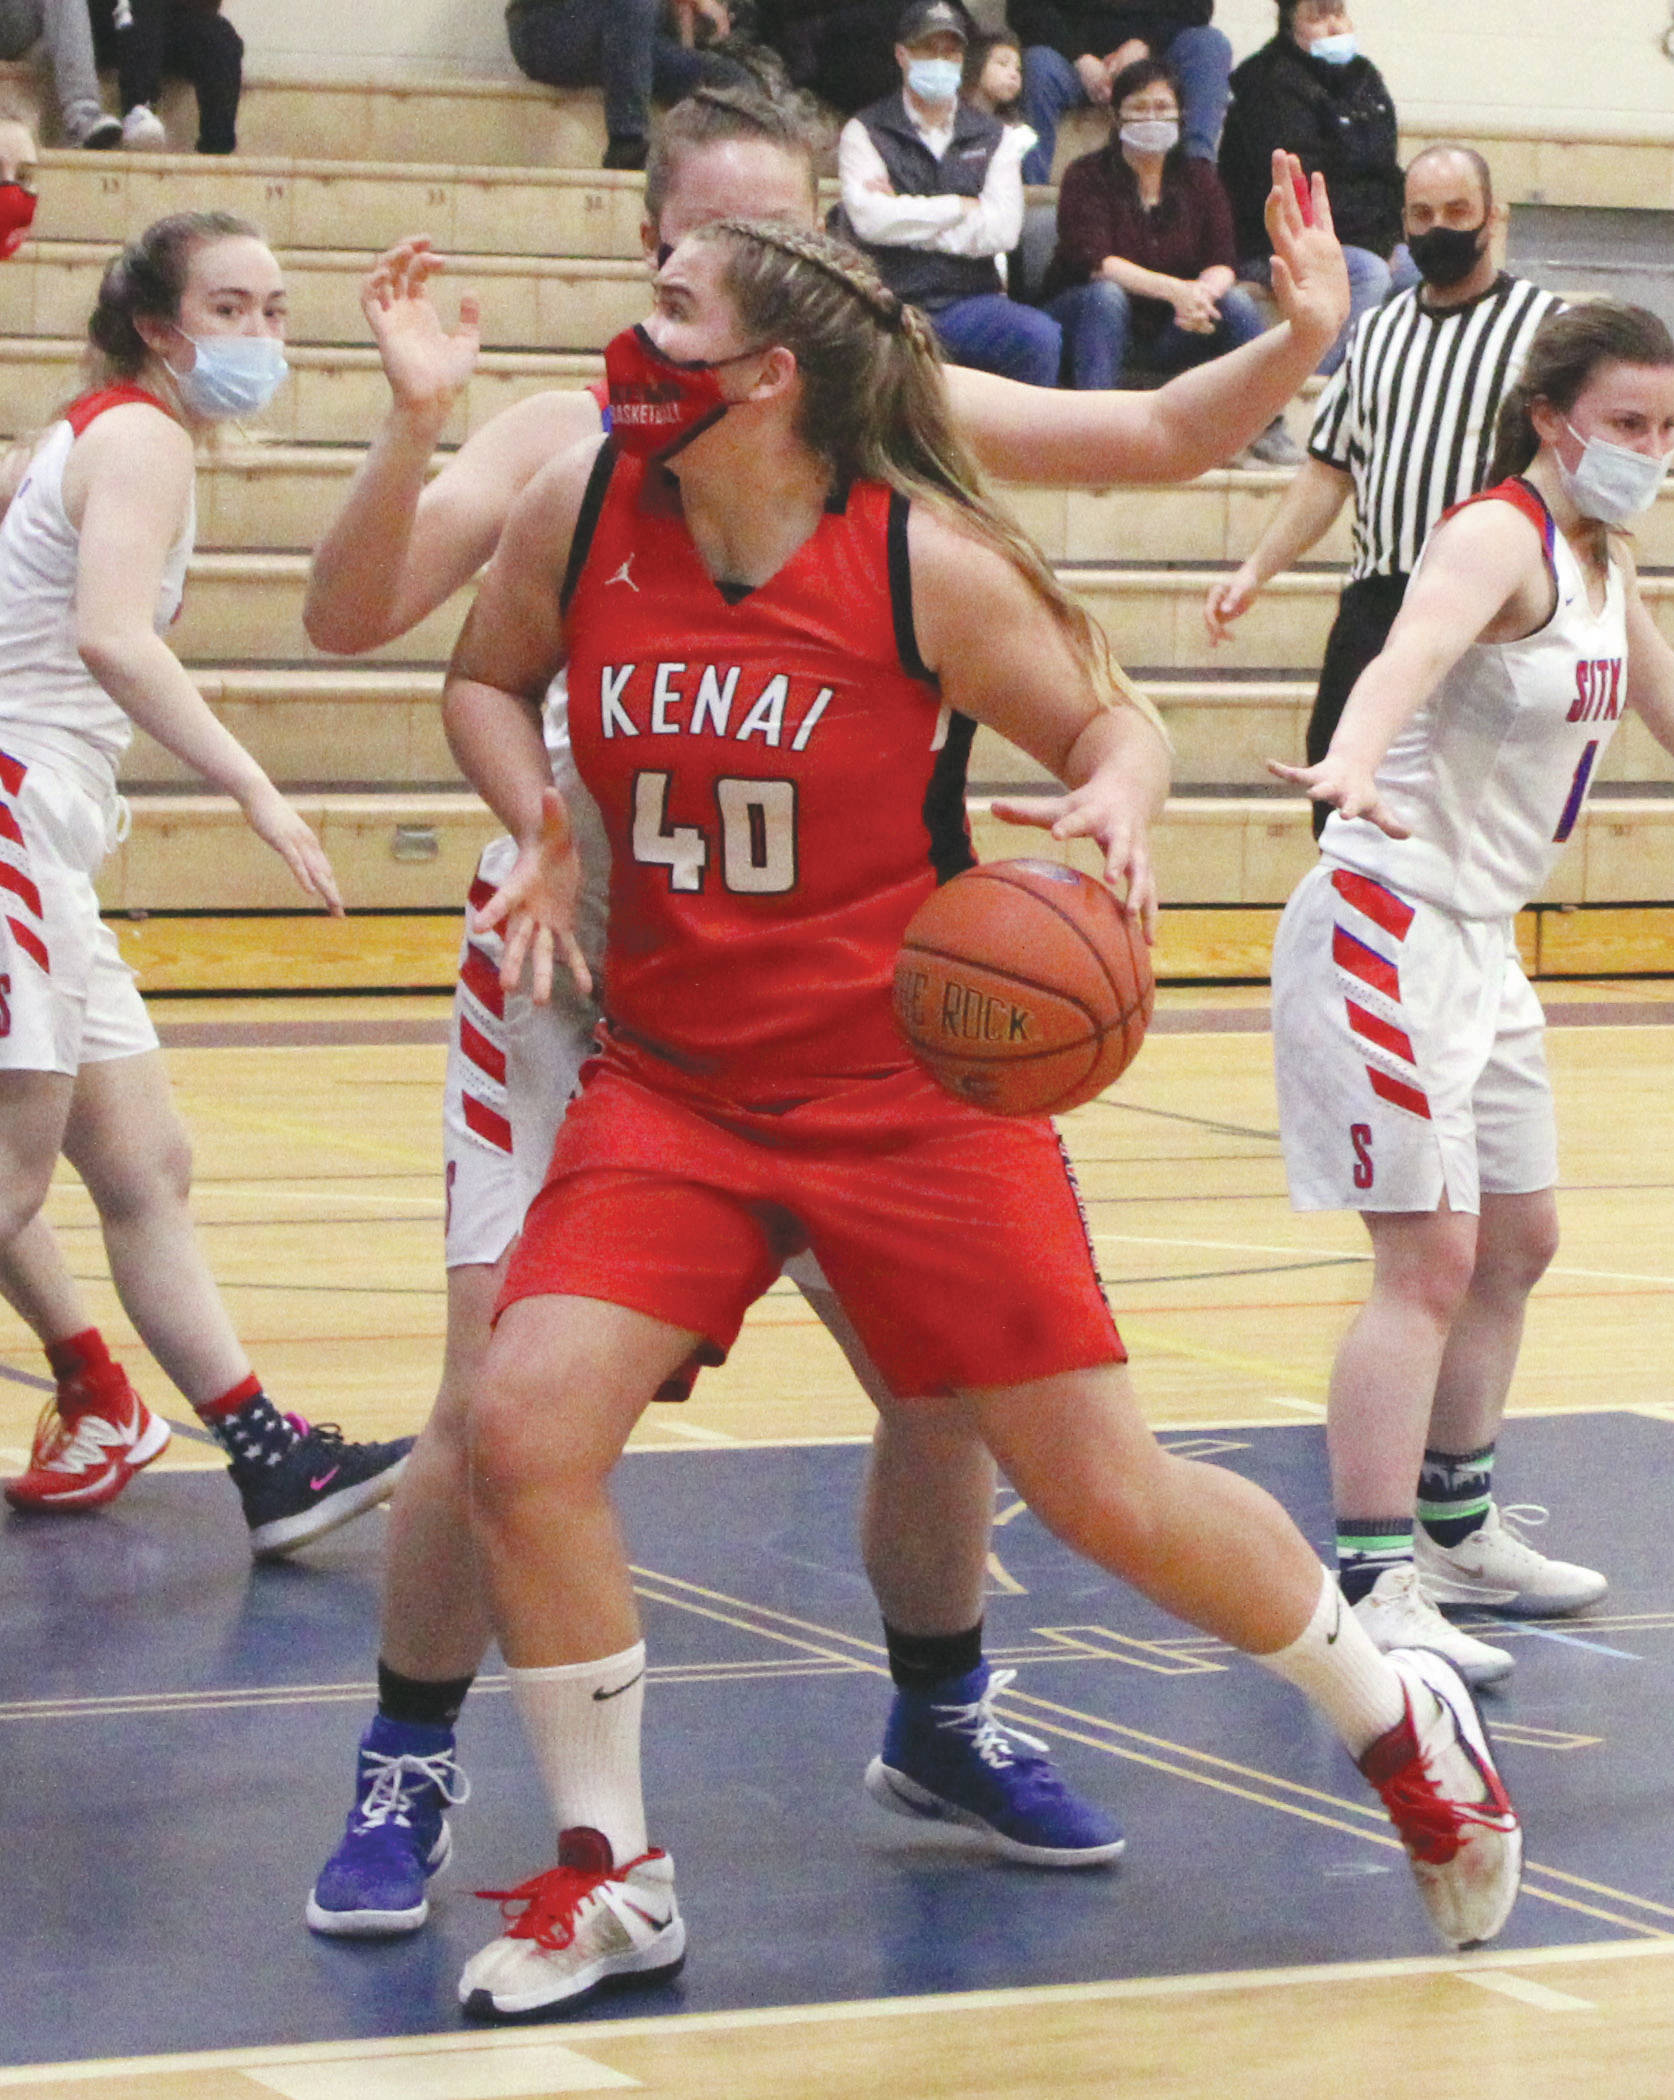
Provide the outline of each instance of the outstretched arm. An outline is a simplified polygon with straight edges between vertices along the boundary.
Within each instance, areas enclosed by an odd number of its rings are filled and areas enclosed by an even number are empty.
[[[1674,753],[1674,650],[1661,633],[1639,593],[1636,575],[1629,563],[1627,586],[1627,704],[1639,714],[1662,748]]]
[[[1219,578],[1210,588],[1203,613],[1212,646],[1231,638],[1233,622],[1245,613],[1266,583],[1300,559],[1329,530],[1352,491],[1352,478],[1348,473],[1310,455],[1293,477],[1252,553],[1230,577]]]
[[[557,586],[566,572],[575,525],[598,443],[572,451],[537,475],[513,506],[454,652],[443,694],[443,717],[450,747],[463,772],[518,842],[520,852],[511,874],[477,920],[481,928],[504,924],[506,942],[501,982],[515,989],[528,962],[536,1001],[549,998],[554,957],[562,957],[584,997],[592,981],[574,932],[581,875],[541,735],[541,699],[566,655]]]
[[[445,330],[427,288],[444,264],[419,235],[384,254],[365,282],[361,299],[390,383],[393,401],[339,513],[314,553],[304,611],[305,628],[318,648],[356,655],[405,633],[471,577],[492,552],[514,499],[541,465],[599,430],[598,410],[588,395],[544,392],[504,410],[474,435],[432,481],[426,481],[437,440],[474,369],[478,352],[477,309],[473,295],[461,293],[459,327]]]
[[[191,440],[182,427],[150,407],[136,404],[110,410],[77,441],[64,479],[66,508],[79,533],[73,627],[77,650],[87,669],[130,718],[205,780],[234,797],[252,828],[286,863],[299,886],[338,915],[343,909],[330,864],[311,829],[212,710],[152,623],[165,562],[188,508],[194,468]]]
[[[1305,790],[1312,800],[1332,806],[1345,818],[1366,817],[1393,838],[1409,834],[1380,795],[1374,777],[1393,740],[1471,645],[1483,638],[1534,630],[1547,618],[1549,589],[1539,535],[1532,523],[1506,503],[1474,505],[1435,530],[1384,649],[1357,680],[1324,760],[1310,767],[1269,760],[1268,772]]]
[[[1267,219],[1274,243],[1273,294],[1283,317],[1281,325],[1234,352],[1204,363],[1151,393],[1053,390],[1031,387],[961,368],[949,368],[947,379],[959,427],[990,473],[1014,480],[1057,485],[1184,481],[1220,464],[1272,422],[1314,369],[1348,314],[1347,277],[1322,178],[1314,177],[1309,201],[1315,224],[1306,224],[1293,186],[1300,164],[1276,154]]]

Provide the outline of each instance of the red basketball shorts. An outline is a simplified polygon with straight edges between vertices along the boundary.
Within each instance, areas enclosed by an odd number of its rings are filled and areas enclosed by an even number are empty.
[[[994,1119],[951,1099],[915,1067],[779,1112],[702,1109],[642,1082],[619,1050],[594,1063],[560,1130],[548,1176],[513,1254],[500,1308],[530,1296],[576,1295],[618,1304],[702,1336],[722,1356],[736,1339],[747,1308],[776,1278],[787,1255],[810,1246],[891,1390],[905,1398],[1011,1385],[1127,1359],[1098,1278],[1079,1197],[1055,1132],[1046,1121]]]

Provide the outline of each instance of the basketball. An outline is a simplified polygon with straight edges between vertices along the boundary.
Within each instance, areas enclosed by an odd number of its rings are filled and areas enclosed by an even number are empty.
[[[948,1092],[998,1116],[1032,1116],[1062,1112],[1094,1098],[1127,1068],[1140,1047],[1154,1005],[1154,978],[1144,938],[1105,885],[1063,864],[1022,858],[967,869],[935,892],[912,917],[896,963],[893,999],[898,1026],[920,1063]]]

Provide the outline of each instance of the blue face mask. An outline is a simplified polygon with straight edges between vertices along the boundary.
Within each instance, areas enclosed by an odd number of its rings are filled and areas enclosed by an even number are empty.
[[[908,64],[906,77],[908,89],[925,104],[938,105],[950,102],[957,96],[962,78],[962,66],[958,60],[938,58],[911,58]]]
[[[1307,47],[1310,57],[1332,64],[1346,64],[1358,55],[1358,39],[1352,31],[1317,39]]]
[[[174,375],[185,407],[193,414],[206,420],[258,414],[266,407],[289,372],[282,345],[274,336],[188,337],[197,355],[191,371]]]

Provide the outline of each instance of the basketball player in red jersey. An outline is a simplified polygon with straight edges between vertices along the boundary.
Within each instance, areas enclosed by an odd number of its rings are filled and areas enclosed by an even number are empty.
[[[728,220],[684,240],[659,274],[656,315],[609,351],[613,436],[544,468],[515,506],[454,657],[443,708],[460,763],[520,842],[518,863],[482,919],[506,924],[505,982],[531,967],[539,997],[559,960],[586,981],[573,915],[579,872],[539,731],[541,697],[567,660],[576,764],[603,815],[613,857],[605,1032],[511,1261],[497,1328],[471,1405],[472,1513],[492,1618],[560,1831],[558,1863],[502,1897],[509,1928],[465,1966],[460,1998],[479,2017],[516,2018],[569,2005],[602,1983],[668,1975],[685,1951],[669,1856],[648,1845],[637,1754],[646,1657],[607,1481],[634,1421],[694,1353],[724,1353],[789,1250],[810,1245],[892,1392],[986,1444],[1030,1506],[1062,1538],[1155,1601],[1244,1650],[1313,1697],[1390,1806],[1437,1926],[1456,1945],[1497,1932],[1518,1886],[1521,1835],[1463,1681],[1439,1658],[1377,1651],[1277,1502],[1238,1476],[1163,1453],[1139,1415],[1063,1157],[1048,1123],[993,1120],[943,1094],[902,1049],[889,1012],[892,960],[914,908],[970,851],[958,798],[944,799],[951,722],[987,722],[1069,784],[1064,796],[1009,812],[1098,842],[1134,913],[1154,911],[1146,833],[1167,786],[1163,743],[1142,711],[1111,701],[1096,631],[1035,550],[992,506],[951,426],[933,335],[849,249],[778,224]]]
[[[452,1729],[486,1644],[469,1555],[463,1416],[511,1243],[544,1166],[595,1017],[575,1001],[530,1014],[522,998],[493,990],[489,951],[465,953],[445,1110],[449,1200],[447,1350],[437,1404],[392,1508],[376,1712],[361,1744],[355,1801],[343,1836],[309,1898],[308,1921],[317,1932],[358,1936],[417,1930],[428,1918],[427,1879],[446,1857],[445,1807],[462,1792]],[[896,1698],[886,1750],[890,1771],[918,1790],[917,1808],[964,1820],[1005,1857],[1067,1868],[1100,1863],[1121,1849],[1115,1820],[1069,1792],[1045,1757],[998,1735],[981,1637],[995,1473],[982,1445],[893,1404],[827,1287],[802,1263],[796,1278],[881,1411],[862,1513],[864,1558],[883,1616]],[[491,553],[518,492],[548,459],[600,430],[600,406],[589,393],[542,393],[494,417],[426,484],[431,449],[476,359],[473,311],[462,298],[460,330],[447,336],[425,291],[438,260],[418,241],[393,251],[370,277],[365,300],[396,402],[314,564],[306,619],[321,646],[358,652],[400,634],[466,582]],[[1287,170],[1272,203],[1287,321],[1256,344],[1150,394],[1059,394],[957,369],[947,374],[958,417],[993,469],[1016,477],[1082,481],[1183,479],[1226,457],[1275,412],[1336,334],[1348,294],[1322,193],[1318,225],[1306,226]],[[644,241],[649,255],[710,219],[745,210],[811,227],[818,217],[813,134],[797,103],[708,90],[673,110],[659,129],[647,175]],[[572,808],[589,850],[589,941],[602,939],[604,852],[592,813]],[[509,839],[488,847],[477,888],[485,895],[510,865]],[[553,768],[569,769],[559,710],[548,709]],[[887,1805],[907,1809],[914,1799],[896,1782]]]

